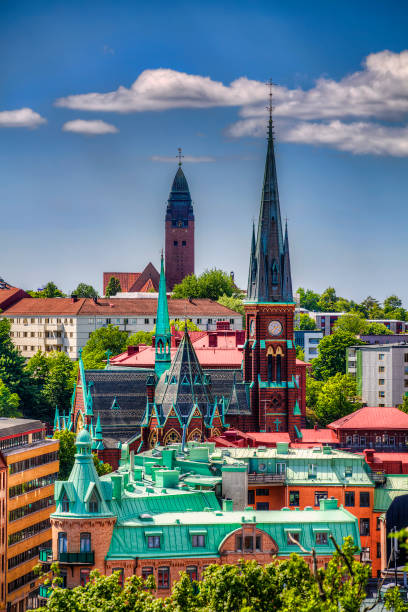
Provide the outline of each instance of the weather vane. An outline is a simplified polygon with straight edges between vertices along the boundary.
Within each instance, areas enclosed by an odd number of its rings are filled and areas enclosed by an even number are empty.
[[[183,166],[182,165],[182,158],[184,158],[184,155],[182,155],[182,149],[180,148],[178,148],[178,152],[177,156],[179,161],[178,162],[179,167]]]

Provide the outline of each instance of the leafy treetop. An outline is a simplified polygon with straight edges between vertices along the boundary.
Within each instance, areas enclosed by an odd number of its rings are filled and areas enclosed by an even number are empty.
[[[105,292],[105,296],[108,297],[112,297],[116,295],[118,293],[122,291],[121,288],[120,281],[114,277],[112,276],[109,281],[106,287]]]
[[[32,297],[37,298],[47,298],[62,297],[66,297],[64,293],[59,289],[55,283],[51,281],[47,283],[43,289],[39,291],[30,291],[28,292]]]
[[[73,292],[73,294],[77,296],[79,298],[97,298],[98,294],[96,290],[90,285],[83,283],[79,283],[77,287]]]
[[[228,298],[236,293],[237,289],[230,275],[219,269],[215,269],[207,270],[198,277],[193,274],[184,278],[182,282],[174,286],[172,296],[172,298],[207,298],[215,301],[225,294]]]

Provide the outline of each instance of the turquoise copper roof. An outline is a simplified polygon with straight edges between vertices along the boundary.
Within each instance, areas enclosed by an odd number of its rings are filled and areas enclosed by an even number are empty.
[[[408,475],[386,475],[386,482],[384,486],[377,487],[374,492],[374,511],[381,512],[387,511],[393,500],[399,496],[408,494]]]

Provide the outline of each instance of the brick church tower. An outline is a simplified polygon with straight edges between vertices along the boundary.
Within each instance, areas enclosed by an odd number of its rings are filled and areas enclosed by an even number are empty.
[[[267,153],[257,235],[255,241],[255,227],[253,231],[249,271],[247,298],[245,305],[246,327],[246,340],[244,352],[244,379],[249,383],[250,401],[255,427],[261,432],[289,432],[292,439],[301,438],[302,419],[298,398],[299,391],[295,368],[296,358],[293,329],[295,304],[293,300],[287,227],[283,233],[279,200],[275,159],[272,114],[272,106],[270,106]]]
[[[192,202],[187,181],[181,167],[181,154],[180,156],[179,166],[174,179],[168,202],[165,220],[165,268],[167,284],[167,289],[172,290],[175,284],[180,283],[184,277],[194,273],[194,215]]]

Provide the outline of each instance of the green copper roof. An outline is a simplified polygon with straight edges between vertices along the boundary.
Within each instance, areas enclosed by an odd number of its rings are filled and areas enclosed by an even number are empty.
[[[166,282],[164,270],[163,255],[161,258],[161,266],[159,286],[159,291],[157,312],[156,325],[156,336],[165,336],[170,334],[170,323],[169,318],[167,298],[166,289]]]
[[[393,500],[399,496],[408,494],[408,475],[387,475],[386,484],[383,486],[376,488],[374,492],[374,511],[380,512],[387,511]]]

